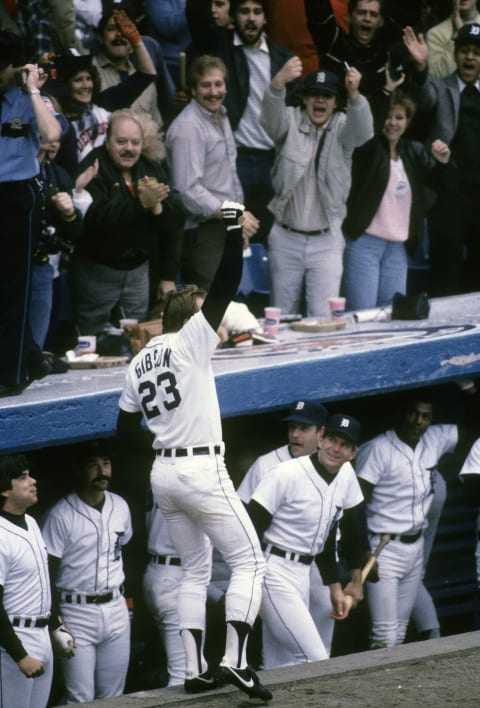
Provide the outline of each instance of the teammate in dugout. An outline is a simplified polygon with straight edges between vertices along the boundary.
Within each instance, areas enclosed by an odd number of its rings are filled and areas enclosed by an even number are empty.
[[[36,480],[30,475],[28,461],[23,455],[7,455],[0,458],[0,705],[6,708],[43,708],[47,705],[52,680],[53,666],[52,647],[48,629],[52,630],[52,638],[56,649],[66,656],[71,656],[73,649],[73,639],[57,614],[51,612],[51,595],[47,556],[44,539],[36,522],[26,511],[37,502]]]
[[[354,459],[360,435],[360,423],[349,415],[335,414],[328,419],[324,430],[317,432],[317,453],[282,462],[259,483],[247,507],[265,551],[267,567],[263,592],[261,614],[263,624],[267,630],[263,638],[264,668],[272,668],[283,661],[287,663],[300,663],[327,659],[328,655],[309,609],[310,579],[310,567],[313,562],[319,563],[324,582],[329,585],[334,617],[344,619],[349,614],[344,594],[352,595],[354,605],[364,598],[361,582],[363,513],[363,496],[353,470],[347,463]],[[342,540],[345,554],[349,561],[352,579],[343,591],[340,583],[336,555],[337,522],[343,514]]]
[[[76,450],[77,483],[76,490],[62,499],[49,510],[42,529],[49,555],[50,571],[55,583],[56,595],[63,616],[75,639],[75,656],[67,660],[61,657],[61,666],[65,685],[67,703],[75,703],[122,695],[130,657],[130,621],[126,602],[123,592],[124,573],[122,555],[123,546],[128,543],[132,535],[130,511],[125,499],[107,490],[112,476],[109,449],[102,440],[80,445]]]
[[[328,410],[318,401],[300,400],[292,404],[288,416],[284,419],[288,424],[288,443],[257,458],[246,473],[237,491],[243,502],[247,505],[259,483],[263,479],[282,462],[317,453],[318,432],[323,432]],[[330,654],[335,622],[331,615],[330,589],[323,582],[317,564],[313,562],[310,566],[310,584],[309,609],[328,655]],[[271,651],[270,660],[273,665],[283,665],[294,662],[284,647],[268,637],[268,627],[263,625],[262,630],[265,640]],[[271,655],[275,649],[275,656]]]
[[[151,340],[130,364],[120,402],[117,432],[122,439],[137,438],[142,417],[154,437],[153,445],[156,455],[151,474],[151,484],[155,501],[167,520],[171,537],[180,557],[183,571],[178,598],[178,617],[186,658],[185,688],[189,693],[215,688],[218,680],[231,683],[252,697],[268,700],[272,697],[270,691],[261,685],[255,672],[247,664],[246,652],[248,637],[259,609],[265,563],[258,538],[244,506],[235,491],[224,462],[220,412],[210,359],[219,343],[217,330],[228,304],[235,294],[240,280],[242,264],[242,228],[239,223],[244,206],[226,202],[221,211],[227,230],[222,258],[202,308],[194,292],[172,292],[165,305],[163,317],[164,334]],[[217,671],[209,670],[203,655],[207,589],[211,573],[211,540],[233,572],[226,596],[226,643],[224,656]]]
[[[456,425],[431,425],[433,409],[431,393],[417,389],[409,394],[402,409],[396,427],[378,436],[361,446],[357,456],[356,471],[367,505],[367,522],[372,549],[377,545],[382,534],[388,534],[391,540],[378,558],[379,581],[374,584],[367,582],[367,596],[372,623],[371,634],[371,648],[381,648],[401,644],[404,640],[409,620],[421,587],[424,568],[424,532],[427,526],[427,517],[434,495],[438,474],[437,466],[442,455],[455,449],[458,441],[458,429]]]

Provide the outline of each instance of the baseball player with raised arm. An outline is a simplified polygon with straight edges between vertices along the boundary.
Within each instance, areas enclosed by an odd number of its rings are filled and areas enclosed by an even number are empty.
[[[80,446],[74,451],[77,477],[76,490],[63,498],[48,511],[43,527],[43,531],[56,592],[62,614],[75,639],[75,656],[67,660],[61,657],[61,665],[65,686],[67,703],[75,703],[122,695],[130,657],[130,621],[123,589],[124,575],[122,549],[132,536],[130,511],[125,499],[107,490],[112,476],[109,450],[103,441],[94,441]]]
[[[23,455],[7,455],[0,457],[0,705],[4,708],[43,708],[47,705],[52,681],[53,667],[52,648],[48,628],[52,628],[54,641],[59,636],[60,647],[70,653],[67,643],[74,640],[57,617],[51,616],[51,595],[47,556],[44,539],[36,522],[26,511],[37,502],[36,480],[30,475],[28,461]]]
[[[146,526],[148,534],[147,548],[148,552],[148,563],[143,579],[143,590],[145,602],[158,627],[167,658],[167,669],[169,677],[168,686],[183,684],[185,677],[185,654],[181,637],[177,611],[178,591],[182,576],[181,560],[171,539],[166,519],[155,502],[150,489],[148,509],[146,516]]]
[[[261,615],[263,627],[267,630],[263,637],[263,656],[265,668],[273,668],[285,660],[289,663],[300,663],[327,659],[328,655],[309,608],[310,586],[310,567],[313,562],[320,562],[319,555],[323,553],[321,570],[325,581],[330,587],[333,615],[344,619],[349,613],[339,579],[336,558],[336,536],[338,519],[343,515],[343,543],[352,573],[352,580],[344,590],[354,597],[354,604],[364,598],[361,583],[363,497],[352,466],[344,464],[354,459],[360,434],[360,423],[349,415],[335,414],[328,419],[324,430],[317,432],[317,452],[308,456],[303,456],[281,463],[261,480],[256,488],[247,508],[263,544],[267,564],[262,601]]]
[[[397,426],[374,438],[361,446],[357,455],[356,470],[367,505],[367,522],[371,547],[378,545],[381,534],[389,534],[390,541],[378,558],[379,582],[367,584],[367,595],[372,624],[371,633],[371,648],[379,648],[401,644],[404,640],[410,616],[422,582],[424,553],[424,532],[438,474],[437,465],[443,454],[453,451],[458,441],[457,425],[431,425],[433,409],[431,395],[428,391],[414,390],[408,394],[400,414]]]
[[[281,463],[305,455],[313,455],[317,450],[317,442],[318,432],[322,432],[327,416],[327,412],[324,406],[316,401],[300,400],[292,404],[289,414],[284,420],[288,423],[288,444],[282,446],[258,457],[248,470],[237,490],[240,497],[245,504],[249,502],[260,481]],[[310,567],[310,586],[309,609],[327,652],[330,655],[335,622],[331,615],[331,604],[329,587],[323,583],[317,564],[313,562]],[[269,630],[265,625],[262,629],[265,643],[272,647],[276,646],[276,652],[275,665],[284,665],[295,662],[288,655],[285,647],[268,638]]]
[[[459,476],[464,486],[464,491],[465,501],[471,506],[480,507],[480,438],[475,441],[468,454],[460,471]],[[477,583],[480,588],[480,508],[477,520],[477,539],[475,556],[476,560]]]
[[[203,305],[192,290],[172,292],[165,302],[163,318],[164,334],[151,340],[131,362],[121,397],[117,433],[125,439],[136,434],[142,418],[155,437],[153,444],[156,454],[151,474],[151,483],[155,501],[167,520],[171,536],[182,564],[182,580],[179,587],[178,615],[186,659],[185,689],[193,693],[216,686],[215,673],[208,670],[203,654],[207,590],[211,573],[211,551],[207,536],[233,571],[226,595],[226,643],[224,656],[216,673],[222,681],[232,683],[250,696],[268,700],[272,697],[270,691],[261,685],[255,672],[248,666],[246,654],[247,640],[259,609],[265,563],[258,538],[244,506],[235,491],[225,465],[220,413],[211,362],[211,357],[219,343],[217,330],[227,307],[237,290],[242,268],[242,228],[239,222],[243,213],[243,206],[225,202],[221,213],[228,227],[222,258]]]

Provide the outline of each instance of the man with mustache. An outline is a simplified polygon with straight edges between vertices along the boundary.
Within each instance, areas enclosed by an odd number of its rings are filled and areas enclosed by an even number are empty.
[[[231,0],[230,11],[234,26],[233,30],[216,26],[211,14],[211,2],[207,0],[188,0],[186,9],[193,45],[197,54],[206,53],[221,57],[227,67],[228,77],[228,92],[224,103],[232,126],[237,149],[237,170],[244,191],[246,208],[257,216],[260,222],[255,239],[265,242],[273,219],[266,206],[273,195],[271,175],[275,152],[273,142],[259,123],[261,101],[265,90],[273,77],[291,55],[289,51],[270,40],[265,32],[267,0]],[[289,104],[299,102],[301,93],[300,81],[296,79],[287,89],[287,100]]]
[[[130,657],[130,631],[128,610],[123,591],[124,575],[122,549],[132,536],[130,511],[124,499],[108,490],[112,474],[109,450],[103,441],[94,441],[75,448],[76,490],[62,499],[48,512],[43,528],[43,532],[56,591],[56,599],[66,623],[75,638],[75,656],[60,659],[65,686],[67,703],[84,702],[122,694]]]
[[[430,281],[429,293],[433,296],[453,295],[480,289],[480,233],[478,223],[478,196],[480,185],[480,141],[479,137],[480,117],[480,24],[466,24],[459,30],[454,42],[455,71],[445,78],[438,78],[427,75],[429,54],[427,43],[422,35],[416,35],[410,26],[404,29],[404,41],[414,61],[418,72],[414,75],[418,110],[431,112],[430,129],[426,141],[428,146],[438,137],[450,147],[452,164],[457,167],[453,177],[438,185],[436,202],[428,215],[430,258]]]
[[[113,113],[110,120],[105,144],[93,150],[81,164],[73,200],[84,215],[84,231],[71,264],[71,270],[75,320],[82,334],[95,334],[105,328],[115,315],[111,312],[122,307],[124,314],[119,316],[145,321],[149,306],[150,284],[150,264],[156,262],[161,286],[173,290],[178,267],[176,251],[179,247],[177,236],[183,226],[184,217],[178,196],[170,190],[168,174],[160,164],[143,156],[142,151],[144,138],[141,123],[132,111],[126,109]]]
[[[163,131],[163,120],[158,107],[158,97],[155,83],[156,73],[154,65],[150,55],[135,24],[124,9],[114,10],[109,14],[104,14],[97,29],[97,37],[102,48],[93,56],[93,64],[98,70],[100,78],[102,91],[111,87],[123,84],[126,91],[125,81],[135,82],[136,87],[143,86],[143,90],[135,92],[132,97],[130,107],[136,114],[147,114],[157,123],[156,152],[160,158],[164,158]],[[123,103],[116,108],[123,108],[127,104]],[[136,66],[131,62],[135,58]]]
[[[189,69],[188,82],[192,98],[190,102],[171,124],[166,137],[167,157],[172,174],[173,184],[180,194],[184,208],[188,214],[183,241],[181,272],[183,284],[194,283],[203,289],[209,290],[222,256],[225,239],[225,230],[221,214],[221,203],[228,198],[243,203],[243,193],[236,167],[236,150],[232,131],[223,105],[227,94],[226,83],[227,70],[223,61],[217,57],[204,55],[195,59]],[[243,234],[245,246],[258,229],[258,220],[247,210],[242,217]]]

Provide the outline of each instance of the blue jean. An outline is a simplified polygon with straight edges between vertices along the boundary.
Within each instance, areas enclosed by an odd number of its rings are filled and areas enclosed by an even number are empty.
[[[348,310],[364,309],[389,305],[395,292],[406,293],[408,265],[407,253],[404,242],[393,242],[366,233],[355,240],[347,239],[344,255],[342,294],[347,298],[346,306]]]
[[[35,264],[32,269],[32,291],[30,308],[29,313],[29,321],[31,333],[34,342],[42,351],[47,336],[50,320],[52,308],[53,288],[53,279],[54,269],[48,262],[44,264]]]

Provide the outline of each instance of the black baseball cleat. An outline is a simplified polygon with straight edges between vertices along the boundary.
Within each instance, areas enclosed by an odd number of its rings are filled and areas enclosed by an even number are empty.
[[[208,670],[190,679],[185,679],[184,684],[185,691],[189,693],[199,693],[217,688],[218,684],[217,678]]]
[[[228,683],[235,686],[245,693],[251,698],[256,698],[265,701],[270,701],[273,697],[271,691],[261,684],[257,675],[253,668],[249,666],[243,669],[221,664],[218,671],[219,679],[222,683]]]

